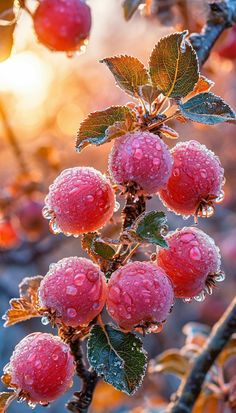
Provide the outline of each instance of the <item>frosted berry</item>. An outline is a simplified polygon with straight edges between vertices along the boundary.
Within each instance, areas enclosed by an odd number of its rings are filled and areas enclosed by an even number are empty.
[[[187,227],[176,231],[167,235],[166,240],[169,246],[168,249],[157,248],[157,265],[164,270],[171,280],[174,288],[174,292],[176,297],[187,299],[195,298],[198,302],[203,300],[206,292],[211,294],[214,282],[223,280],[223,275],[220,271],[220,265],[221,261],[219,249],[215,244],[214,240],[205,233],[199,229],[194,227]]]
[[[70,352],[69,346],[63,342],[60,338],[46,333],[34,333],[27,336],[17,344],[9,362],[3,371],[11,376],[11,386],[16,388],[22,391],[24,397],[32,403],[38,403],[45,404],[55,400],[70,388],[72,384],[72,380],[74,372],[74,359]]]
[[[158,136],[148,132],[139,132],[128,133],[121,137],[116,139],[109,159],[109,170],[114,182],[121,185],[129,181],[133,181],[141,187],[146,194],[153,194],[160,190],[164,186],[165,186],[171,173],[172,165],[172,158],[169,149],[165,144]]]
[[[78,235],[84,233],[96,231],[105,225],[109,220],[113,214],[115,203],[115,198],[113,190],[109,181],[98,171],[90,167],[75,167],[63,171],[49,188],[49,193],[45,200],[46,206],[43,211],[44,217],[51,219],[51,228],[54,233],[62,232],[66,235]]]
[[[81,326],[86,326],[100,313],[104,306],[106,298],[107,288],[104,275],[92,261],[85,258],[69,257],[61,260],[55,264],[51,264],[49,271],[46,275],[41,283],[39,290],[39,296],[41,307],[48,309],[49,313],[53,314],[56,319],[68,326],[74,327]]]
[[[173,302],[173,289],[171,283],[163,270],[151,263],[143,262],[132,262],[117,270],[112,275],[108,284],[108,289],[107,308],[110,315],[122,329],[129,331],[137,327],[142,327],[154,331],[166,318],[171,309]]]
[[[174,159],[174,164],[171,176],[166,187],[160,191],[160,198],[167,207],[174,212],[185,216],[192,215],[197,215],[205,217],[211,216],[214,212],[214,201],[220,202],[223,196],[222,189],[224,177],[223,176],[224,172],[219,160],[212,151],[210,151],[203,145],[194,140],[186,142],[182,142],[176,145],[171,151]]]
[[[33,16],[35,31],[40,42],[52,50],[72,52],[80,49],[85,44],[90,32],[91,24],[91,12],[89,7],[84,0],[41,0]]]

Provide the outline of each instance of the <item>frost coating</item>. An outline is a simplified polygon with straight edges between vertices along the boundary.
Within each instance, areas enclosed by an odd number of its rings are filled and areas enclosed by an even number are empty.
[[[56,178],[54,182],[49,188],[49,193],[45,200],[45,206],[43,212],[44,217],[51,220],[51,228],[54,233],[62,232],[66,235],[79,235],[83,233],[91,232],[101,228],[107,223],[113,214],[115,206],[115,198],[113,190],[109,181],[100,172],[93,168],[89,167],[76,167],[65,170]]]
[[[50,314],[55,312],[55,316],[58,321],[72,327],[87,326],[101,311],[105,303],[107,290],[104,274],[99,269],[93,262],[85,258],[69,257],[61,260],[52,266],[40,284],[39,295],[40,305],[48,310]]]
[[[110,173],[114,181],[119,184],[122,184],[128,181],[134,181],[148,194],[153,194],[160,190],[167,182],[171,173],[172,165],[172,158],[168,148],[158,136],[148,132],[137,132],[133,133],[128,133],[120,138],[116,139],[109,159],[109,167]]]
[[[33,17],[35,30],[39,41],[51,49],[58,51],[73,51],[80,50],[86,43],[91,27],[91,14],[89,6],[84,1],[78,0],[41,0],[39,5],[37,8]]]
[[[74,373],[74,359],[70,352],[69,346],[63,342],[60,338],[46,333],[34,333],[27,336],[18,343],[11,357],[10,362],[5,368],[3,372],[11,374],[11,384],[24,392],[23,396],[30,397],[30,402],[45,403],[53,401],[60,396],[70,388],[72,384],[72,380]]]
[[[186,227],[180,230],[178,229],[174,232],[169,234],[166,239],[169,245],[168,249],[157,248],[157,265],[164,270],[171,280],[174,288],[175,297],[188,299],[194,297],[198,302],[205,298],[201,294],[206,288],[208,276],[218,273],[220,270],[221,260],[219,248],[215,244],[214,240],[205,233],[199,229],[194,227]]]
[[[132,262],[117,270],[112,275],[108,284],[108,288],[107,309],[112,318],[117,322],[119,326],[125,330],[131,330],[137,326],[141,326],[145,327],[151,324],[158,324],[163,322],[169,313],[173,303],[173,291],[171,283],[163,270],[151,263],[143,262]]]
[[[161,189],[159,194],[161,199],[165,206],[177,214],[188,215],[196,214],[195,213],[202,201],[208,201],[209,197],[212,199],[222,198],[222,189],[224,177],[224,171],[217,156],[211,151],[196,141],[179,142],[171,151],[174,161],[172,172],[166,188]],[[209,210],[209,215],[212,211]]]

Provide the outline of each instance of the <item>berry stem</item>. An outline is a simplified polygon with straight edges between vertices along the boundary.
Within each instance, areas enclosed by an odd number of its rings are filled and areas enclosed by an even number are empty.
[[[81,342],[78,338],[70,342],[70,348],[75,360],[76,367],[76,371],[77,375],[81,378],[83,384],[80,392],[75,392],[71,400],[67,404],[66,406],[69,411],[77,413],[87,413],[89,407],[92,401],[93,395],[96,385],[98,381],[98,377],[96,373],[93,369],[87,369],[84,360],[84,356],[81,347]]]
[[[168,413],[191,413],[194,405],[200,393],[207,373],[225,346],[229,340],[231,336],[236,330],[236,297],[235,297],[223,315],[213,328],[211,333],[201,352],[195,360],[195,362],[191,370],[186,378],[181,384],[176,396],[176,400],[169,405],[168,409]]]
[[[207,21],[200,34],[194,33],[190,36],[190,40],[198,56],[199,61],[199,65],[202,66],[209,56],[212,48],[219,37],[223,31],[227,28],[231,27],[236,21],[236,4],[235,0],[225,0],[220,2],[216,2],[209,4],[210,10],[209,16]]]

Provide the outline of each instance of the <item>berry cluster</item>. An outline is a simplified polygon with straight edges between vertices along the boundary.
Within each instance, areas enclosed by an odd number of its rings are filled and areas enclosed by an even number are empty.
[[[208,217],[213,214],[216,203],[223,199],[224,172],[219,160],[214,153],[196,141],[180,142],[171,149],[162,141],[164,136],[177,138],[178,134],[164,124],[168,119],[189,117],[210,125],[223,120],[235,121],[236,115],[225,102],[211,93],[196,93],[197,88],[209,91],[211,81],[199,75],[196,55],[188,42],[184,43],[187,32],[173,34],[161,40],[151,54],[149,72],[137,59],[127,56],[105,59],[114,74],[119,85],[140,100],[138,104],[129,104],[124,107],[116,106],[91,114],[81,125],[77,141],[77,148],[85,147],[89,143],[101,144],[116,138],[109,157],[109,178],[92,167],[81,166],[63,170],[50,186],[43,210],[43,216],[48,219],[51,231],[55,234],[62,233],[67,236],[81,237],[81,245],[91,258],[69,257],[51,265],[45,277],[34,277],[21,285],[19,303],[15,298],[6,316],[6,325],[36,316],[42,317],[42,323],[58,327],[60,338],[40,333],[29,335],[18,344],[5,371],[5,383],[30,403],[47,404],[69,389],[74,371],[73,355],[76,362],[76,372],[87,382],[91,374],[100,375],[115,386],[114,376],[118,376],[117,370],[112,371],[111,359],[115,369],[130,369],[132,377],[128,377],[129,371],[122,372],[117,388],[132,394],[141,382],[145,369],[146,359],[139,340],[132,332],[151,333],[161,332],[162,326],[172,309],[175,298],[180,298],[187,302],[193,299],[200,301],[204,300],[206,293],[211,294],[215,283],[225,279],[220,267],[221,262],[219,249],[208,235],[196,227],[187,227],[168,233],[165,214],[161,211],[146,212],[146,201],[156,194],[169,210],[184,217],[193,216],[196,224],[199,217]],[[47,44],[57,50],[74,50],[87,35],[90,25],[89,9],[83,0],[42,0],[35,13],[35,27],[39,37]],[[113,219],[116,205],[115,191],[125,198],[119,239],[104,238],[102,228]],[[156,251],[145,261],[132,261],[132,257],[143,242],[157,245]],[[88,359],[95,371],[86,371],[75,343],[88,336]],[[156,59],[161,66],[166,57],[168,66],[174,59],[171,53],[175,48],[179,50],[172,81],[163,68],[155,65]],[[128,364],[127,355],[122,360],[123,344],[133,353],[129,355],[138,365],[137,372]],[[104,324],[101,315],[104,308],[119,328]],[[192,77],[185,73],[186,55],[191,62]],[[91,401],[91,395],[84,394],[85,409]],[[204,117],[199,111],[199,98],[206,113]],[[83,25],[78,18],[78,10],[83,14]],[[166,83],[158,79],[163,70]],[[25,310],[16,316],[14,311],[18,308]],[[83,31],[83,37],[76,32],[77,28]],[[67,5],[71,6],[70,13],[66,12]],[[180,80],[178,69],[182,63]],[[180,97],[187,99],[187,107]],[[108,365],[104,362],[108,354]],[[196,113],[190,112],[197,106]],[[197,104],[191,101],[197,97]],[[20,216],[24,222],[24,213]]]
[[[157,247],[156,262],[128,262],[113,272],[107,284],[105,275],[96,264],[86,258],[70,257],[51,265],[38,290],[38,298],[43,324],[51,322],[64,328],[83,329],[94,323],[105,305],[110,316],[124,332],[134,331],[159,332],[172,309],[174,297],[183,299],[187,302],[194,298],[198,301],[202,301],[207,293],[211,294],[214,283],[223,280],[223,275],[220,270],[220,253],[214,242],[207,234],[195,227],[188,227],[168,233],[165,238],[169,248]],[[187,214],[207,216],[207,212],[203,213],[220,195],[223,182],[223,170],[217,157],[204,146],[194,141],[179,143],[170,151],[158,136],[148,132],[135,132],[126,134],[116,140],[110,155],[109,164],[110,175],[117,186],[123,191],[127,184],[131,182],[137,185],[138,193],[148,196],[158,193],[166,206],[178,214]],[[62,171],[50,187],[43,213],[45,218],[50,219],[50,227],[54,233],[62,232],[66,235],[77,236],[101,229],[112,217],[115,206],[115,193],[109,180],[98,171],[89,167],[76,167]],[[33,402],[48,403],[66,390],[70,385],[73,372],[72,358],[66,345],[50,335],[37,333],[27,337],[17,346],[7,369],[11,376],[11,385],[20,389],[22,396]],[[62,379],[60,375],[61,362],[65,365]],[[46,386],[47,381],[51,382],[55,375],[54,385]],[[64,355],[59,357],[59,352]]]

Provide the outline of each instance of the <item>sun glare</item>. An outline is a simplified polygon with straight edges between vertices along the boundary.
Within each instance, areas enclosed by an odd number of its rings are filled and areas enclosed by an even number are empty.
[[[51,67],[34,53],[28,51],[15,54],[10,58],[4,62],[0,63],[0,91],[13,93],[29,100],[31,100],[32,105],[36,99],[38,104],[41,100],[41,102],[45,99],[51,78]]]

